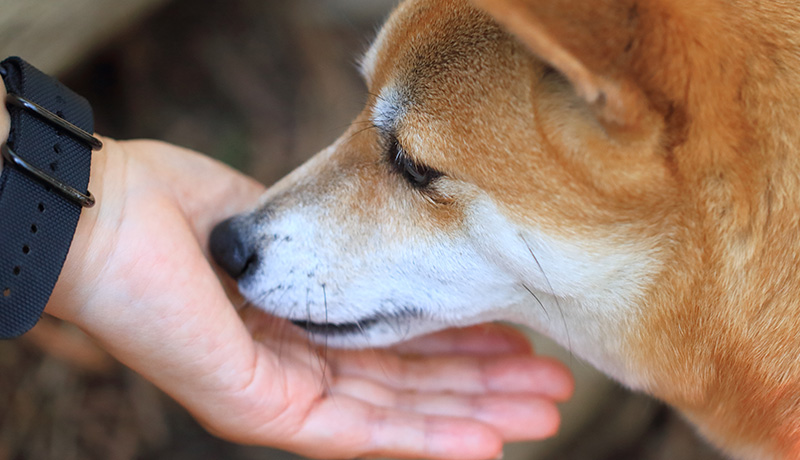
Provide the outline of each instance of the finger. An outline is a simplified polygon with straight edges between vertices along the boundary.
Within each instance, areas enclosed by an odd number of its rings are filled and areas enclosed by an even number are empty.
[[[377,406],[346,395],[323,399],[308,415],[302,427],[292,436],[277,441],[278,446],[316,458],[347,458],[361,456],[382,456],[396,458],[456,459],[495,459],[502,451],[503,438],[489,425],[471,419],[427,415]]]
[[[440,393],[399,392],[371,381],[362,379],[345,378],[337,380],[331,390],[332,398],[347,396],[381,407],[426,415],[454,417],[473,419],[492,425],[506,441],[540,440],[554,435],[557,431],[560,421],[560,415],[554,402],[539,396],[522,394],[492,395],[483,396]]]
[[[488,323],[466,328],[452,329],[428,335],[398,345],[392,348],[400,353],[429,355],[450,353],[451,354],[488,355],[497,354],[530,354],[534,349],[525,335],[513,327],[497,324]]]
[[[347,353],[332,357],[332,367],[337,376],[366,378],[398,390],[412,390],[436,392],[446,391],[475,394],[496,393],[531,393],[561,401],[570,398],[574,388],[573,378],[565,366],[559,362],[550,358],[522,355],[483,357],[444,356],[415,358],[405,358],[384,353],[364,351]]]

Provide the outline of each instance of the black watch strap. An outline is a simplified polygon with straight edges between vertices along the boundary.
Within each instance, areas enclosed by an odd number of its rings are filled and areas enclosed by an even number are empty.
[[[92,148],[99,148],[99,142],[88,133],[93,133],[93,115],[89,103],[56,80],[44,74],[20,58],[12,57],[0,62],[0,69],[8,94],[6,101],[11,120],[11,128],[6,146],[2,146],[3,168],[0,178],[0,338],[17,337],[33,327],[40,317],[56,283],[72,241],[82,207],[93,205],[93,199],[87,189],[89,178]]]

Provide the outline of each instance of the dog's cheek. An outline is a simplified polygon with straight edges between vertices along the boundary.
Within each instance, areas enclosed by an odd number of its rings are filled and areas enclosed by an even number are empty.
[[[500,307],[509,303],[514,287],[484,259],[459,223],[463,223],[458,211],[440,209],[394,177],[375,178],[381,172],[365,168],[365,177],[345,179],[333,193],[318,197],[317,205],[304,205],[282,210],[270,225],[270,243],[263,248],[264,262],[260,271],[245,287],[247,297],[272,313],[295,319],[309,318],[315,321],[350,322],[377,315],[393,315],[399,312],[415,312],[444,320],[448,324],[467,324],[491,307]],[[450,213],[442,219],[440,213]]]

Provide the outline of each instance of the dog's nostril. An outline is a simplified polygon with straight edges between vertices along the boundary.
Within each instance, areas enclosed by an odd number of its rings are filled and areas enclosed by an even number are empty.
[[[240,278],[257,259],[256,248],[250,241],[245,232],[242,231],[241,224],[233,218],[222,222],[213,229],[210,236],[209,247],[211,255],[218,265],[227,273],[235,279]]]

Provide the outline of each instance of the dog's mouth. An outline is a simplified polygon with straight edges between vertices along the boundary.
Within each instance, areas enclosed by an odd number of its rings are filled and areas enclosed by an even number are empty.
[[[313,334],[318,335],[332,336],[341,335],[348,335],[365,332],[369,328],[380,322],[380,318],[369,318],[355,322],[334,324],[335,323],[318,323],[305,320],[291,320],[293,324]]]
[[[301,328],[314,335],[330,337],[353,335],[359,334],[366,335],[368,331],[375,327],[383,324],[388,326],[397,325],[406,321],[413,317],[418,319],[422,314],[418,309],[407,308],[397,312],[378,314],[374,316],[364,318],[354,322],[337,323],[329,322],[315,322],[308,320],[294,319],[289,321],[293,324]]]

